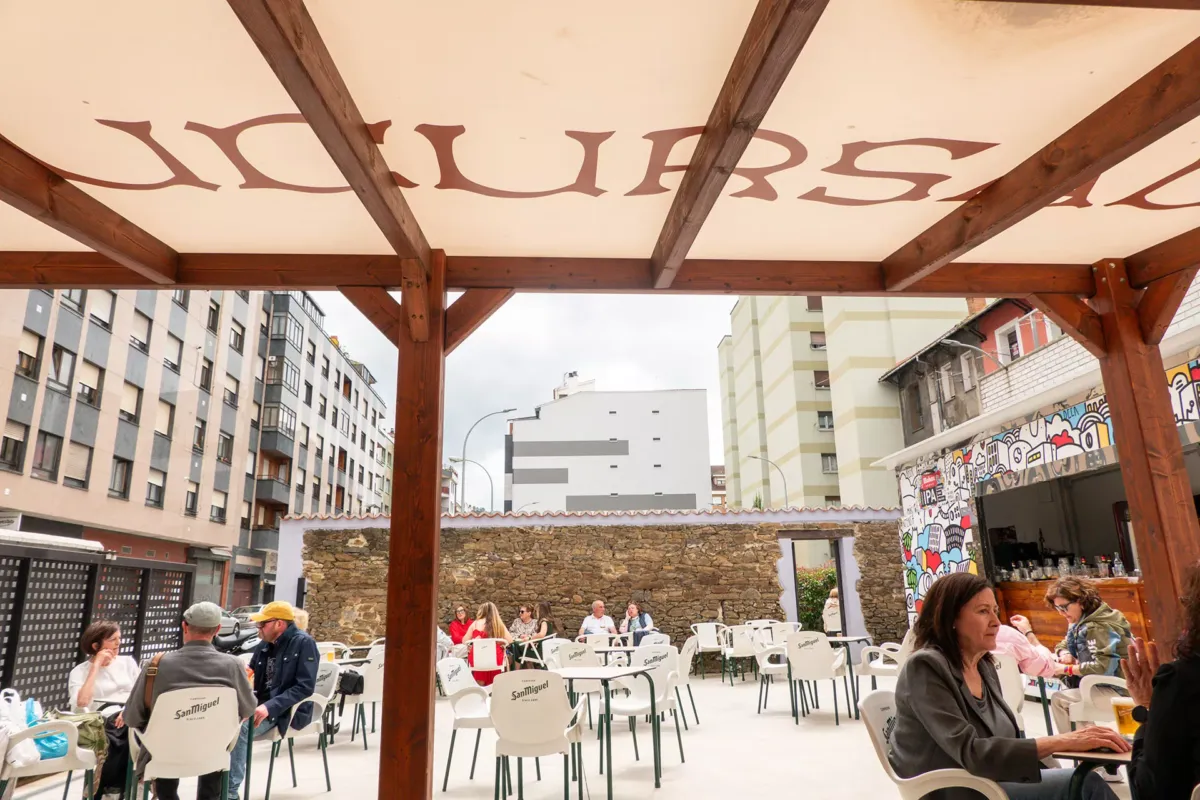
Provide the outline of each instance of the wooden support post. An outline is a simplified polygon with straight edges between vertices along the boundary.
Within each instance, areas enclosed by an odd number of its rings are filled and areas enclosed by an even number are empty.
[[[1200,557],[1200,530],[1165,376],[1165,369],[1158,345],[1144,342],[1138,312],[1139,292],[1130,285],[1123,259],[1107,259],[1098,263],[1094,305],[1100,316],[1107,353],[1099,359],[1108,406],[1112,418],[1121,472],[1131,513],[1134,536],[1155,638],[1162,644],[1171,643],[1181,630],[1180,596],[1185,573]]]
[[[441,251],[432,252],[427,313],[429,335],[425,341],[416,341],[410,326],[401,326],[398,338],[399,363],[397,381],[395,453],[393,475],[395,503],[391,514],[387,600],[387,629],[378,796],[382,800],[430,800],[432,794],[435,670],[435,633],[438,587],[444,368],[445,254]]]

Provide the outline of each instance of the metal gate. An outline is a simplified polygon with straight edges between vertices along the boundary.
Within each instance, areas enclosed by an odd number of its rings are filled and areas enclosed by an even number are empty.
[[[67,683],[69,671],[83,659],[78,647],[83,630],[94,620],[112,620],[120,625],[122,633],[121,652],[141,662],[156,653],[177,648],[181,643],[181,614],[190,602],[195,565],[107,557],[97,554],[2,545],[0,549],[0,687],[17,689],[25,697],[36,697],[47,709],[68,706]]]

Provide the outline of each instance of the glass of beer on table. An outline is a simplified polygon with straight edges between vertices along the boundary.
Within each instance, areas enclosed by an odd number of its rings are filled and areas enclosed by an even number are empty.
[[[1133,710],[1136,704],[1131,697],[1115,697],[1111,700],[1118,733],[1124,737],[1131,738],[1135,735],[1140,725],[1133,717]]]

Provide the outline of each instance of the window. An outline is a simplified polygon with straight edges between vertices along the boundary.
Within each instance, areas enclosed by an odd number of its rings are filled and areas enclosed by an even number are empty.
[[[617,469],[619,465],[613,464],[609,466],[612,469]]]
[[[354,390],[354,396],[353,400],[355,408],[357,409],[359,401],[359,394],[358,390]]]
[[[999,360],[1002,364],[1007,364],[1023,355],[1021,338],[1017,326],[1018,322],[1014,322],[1010,326],[997,330],[996,337]]]
[[[108,290],[93,290],[87,293],[87,309],[90,317],[105,329],[111,329],[113,311],[115,296],[113,292]]]
[[[164,472],[150,468],[148,477],[146,498],[145,502],[147,506],[162,508],[163,504],[164,487],[166,476]]]
[[[971,353],[963,353],[959,358],[963,387],[964,391],[970,391],[973,387],[973,357]]]
[[[660,414],[660,410],[653,410],[650,412],[654,415],[656,415]]]
[[[246,475],[249,477],[253,477],[256,473],[256,454],[253,452],[247,452],[246,471]]]
[[[342,448],[338,448],[337,453],[337,469],[341,472],[345,472],[347,465],[347,454],[346,450]]]
[[[951,362],[948,362],[941,365],[938,370],[942,394],[943,399],[950,399],[954,397],[954,387]]]
[[[299,351],[302,347],[303,329],[299,321],[289,314],[279,314],[273,316],[271,322],[271,337],[276,339],[285,338]]]
[[[63,440],[58,436],[39,431],[35,444],[35,450],[31,468],[31,475],[36,478],[52,481],[57,481],[58,470]]]
[[[262,410],[262,405],[256,402],[253,405],[253,415],[251,421],[251,426],[257,429],[260,425]]]
[[[320,497],[321,483],[319,477],[314,477],[312,487],[312,495],[315,501]]]
[[[312,403],[313,387],[310,382],[305,381],[304,386],[304,397],[303,401],[305,405],[311,407]]]
[[[812,350],[826,350],[826,334],[822,331],[812,331],[810,334],[810,346]]]
[[[43,338],[38,335],[27,330],[22,330],[19,345],[16,373],[35,381],[38,381],[39,365]]]
[[[301,467],[296,470],[297,478],[296,487],[297,491],[303,493],[307,488],[307,471]]]
[[[821,311],[823,308],[823,298],[820,296],[806,296],[807,304],[807,311]]]
[[[206,327],[210,332],[215,333],[219,332],[220,322],[220,305],[215,301],[210,301],[210,305],[208,311]]]
[[[830,389],[830,372],[823,370],[818,370],[814,372],[814,377],[815,387],[818,389]]]
[[[360,449],[366,450],[367,446],[366,432],[360,432]]]
[[[252,510],[250,502],[246,501],[243,501],[242,508],[241,523],[241,527],[248,530],[251,526],[251,520]]]
[[[260,336],[264,338],[268,337],[270,333],[269,325],[270,315],[265,309],[260,309],[259,322],[260,320]]]
[[[249,300],[249,291],[245,290],[236,290],[236,294],[242,299],[248,302]]]
[[[610,414],[608,415],[615,415],[618,413],[614,410],[610,410],[608,413]]]
[[[293,394],[298,394],[300,373],[298,367],[284,357],[273,356],[268,360],[266,384],[285,385]]]
[[[198,483],[188,480],[185,498],[184,515],[195,517],[198,509],[198,493],[199,487]]]
[[[308,447],[309,443],[310,427],[306,424],[300,424],[300,445],[304,447]]]
[[[213,521],[223,523],[226,521],[226,513],[227,493],[214,490],[211,504],[210,519]]]
[[[341,379],[341,375],[340,370],[335,370],[335,377],[333,382],[334,384],[335,390],[340,390],[342,384]]]
[[[345,399],[350,400],[352,392],[352,384],[348,376],[343,380],[342,389],[342,394]]]
[[[288,436],[294,438],[296,419],[295,413],[288,408],[277,405],[266,405],[263,410],[263,429],[274,429],[284,433]]]
[[[841,507],[841,496],[824,496],[825,505],[828,507]]]
[[[72,384],[75,359],[75,354],[58,345],[53,345],[47,380],[48,387],[68,393]]]
[[[233,437],[226,433],[220,431],[217,450],[217,460],[227,464],[231,463],[233,447]]]
[[[4,430],[3,437],[0,441],[0,467],[13,471],[22,472],[25,446],[28,430],[28,426],[7,419]]]
[[[195,424],[193,440],[193,450],[198,453],[203,453],[205,447],[206,433],[206,421],[198,419]]]
[[[145,353],[149,353],[149,345],[151,333],[151,322],[150,318],[139,312],[135,311],[131,333],[131,344],[139,350]]]
[[[323,394],[319,396],[318,407],[318,416],[322,418],[326,418],[327,402],[327,397]]]
[[[307,346],[306,359],[309,364],[315,365],[316,349],[316,344],[311,340],[307,340]]]
[[[371,415],[371,425],[373,428],[377,427],[378,416],[376,411],[372,410]]]
[[[227,373],[225,380],[224,401],[226,404],[234,408],[238,408],[238,403],[240,391],[240,382],[235,378]]]
[[[332,427],[336,430],[338,426],[338,408],[333,408],[330,413],[331,413],[330,419]]]
[[[94,407],[99,407],[104,370],[86,361],[81,361],[79,365],[78,378],[78,391],[77,396],[79,400]]]
[[[350,427],[352,431],[351,436],[352,441],[358,439],[358,433],[357,426],[358,425],[354,424]]]
[[[660,468],[663,466],[660,464],[655,464],[654,463],[653,468]]]
[[[817,426],[819,430],[826,431],[832,431],[834,427],[833,411],[817,411]]]
[[[206,392],[211,392],[213,365],[212,360],[202,358],[199,387]]]
[[[241,324],[237,322],[232,322],[230,334],[230,345],[232,349],[240,354],[244,352],[244,347],[245,327]]]
[[[82,314],[83,308],[83,304],[86,292],[80,289],[68,289],[62,291],[62,305],[78,313]]]
[[[661,437],[653,437],[652,441],[659,442],[657,441],[661,441]],[[616,439],[612,439],[611,441],[616,441]]]
[[[921,397],[919,380],[908,386],[904,393],[904,410],[906,414],[910,430],[917,431],[923,428],[925,424],[924,417],[924,409]]]
[[[339,429],[343,434],[348,435],[350,426],[350,416],[346,413],[342,413],[340,420],[340,424]]]
[[[837,456],[836,453],[822,453],[821,456],[823,473],[830,474],[836,474],[838,470]]]
[[[173,420],[175,411],[175,407],[166,401],[159,399],[157,406],[155,428],[155,432],[169,439],[173,436]]]
[[[329,376],[330,365],[330,361],[328,357],[323,357],[323,364],[321,372],[322,376],[328,378]]]
[[[321,435],[316,435],[316,441],[315,458],[319,461],[323,457],[324,439]]]
[[[360,465],[358,468],[358,483],[363,483],[365,479],[364,471],[364,467]]]
[[[167,343],[166,350],[164,354],[164,365],[169,369],[178,374],[180,370],[180,365],[182,360],[183,348],[183,341],[177,337],[171,334],[167,334]]]
[[[115,456],[112,461],[112,470],[109,489],[110,496],[128,500],[129,489],[132,466],[132,462]]]
[[[265,380],[266,372],[266,359],[261,356],[257,357],[257,362],[255,376],[258,380]]]
[[[186,310],[189,306],[190,296],[190,290],[182,290],[178,289],[173,291],[172,300],[178,305]]]
[[[71,441],[68,446],[64,467],[64,475],[63,484],[69,487],[81,489],[86,489],[89,481],[92,452],[92,448],[76,442]]]
[[[138,387],[128,382],[124,382],[122,389],[122,397],[119,412],[119,417],[135,424],[139,422],[141,401],[142,397],[142,390]]]

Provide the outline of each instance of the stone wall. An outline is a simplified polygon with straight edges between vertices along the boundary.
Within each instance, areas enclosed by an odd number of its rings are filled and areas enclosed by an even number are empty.
[[[866,630],[877,644],[884,642],[900,642],[908,629],[908,622],[903,575],[902,555],[897,537],[897,525],[893,523],[864,523],[855,526],[854,552],[861,576],[857,584]]]
[[[496,602],[507,625],[514,619],[519,604],[548,600],[567,631],[574,635],[594,599],[606,600],[609,614],[619,620],[629,599],[642,601],[658,627],[680,643],[689,635],[691,623],[722,617],[727,623],[757,618],[783,618],[776,565],[780,555],[775,525],[736,525],[635,527],[597,526],[443,529],[438,618],[449,621],[454,605],[462,603],[472,610],[483,601]],[[384,636],[388,537],[386,528],[348,531],[309,530],[304,536],[304,569],[308,584],[305,606],[311,613],[310,628],[318,639],[358,643]]]

